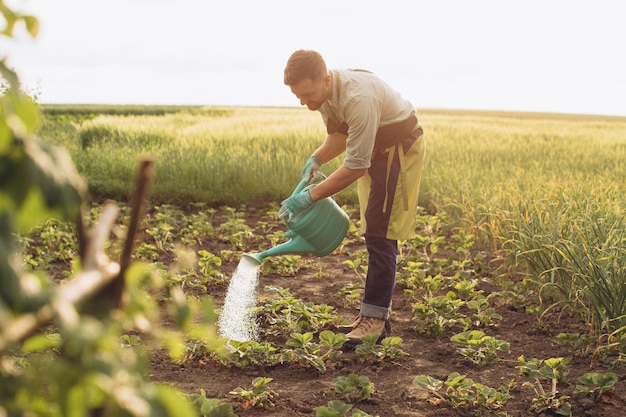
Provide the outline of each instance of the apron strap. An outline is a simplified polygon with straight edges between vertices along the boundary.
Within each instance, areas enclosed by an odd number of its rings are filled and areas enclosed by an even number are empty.
[[[408,192],[406,182],[405,155],[402,144],[400,143],[388,149],[388,157],[386,173],[385,190],[385,197],[382,212],[386,214],[389,194],[388,185],[396,149],[398,153],[400,174],[399,177],[400,184],[399,185],[399,189],[403,197],[404,212],[409,210],[408,203]]]

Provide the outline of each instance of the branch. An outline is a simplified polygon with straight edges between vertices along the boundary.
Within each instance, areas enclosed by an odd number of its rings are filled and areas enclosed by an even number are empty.
[[[52,320],[56,312],[64,321],[73,321],[77,319],[74,306],[92,297],[119,275],[120,268],[117,263],[109,262],[103,250],[104,244],[120,208],[109,202],[104,207],[93,238],[87,243],[86,255],[83,259],[83,271],[79,273],[67,284],[59,288],[50,303],[46,304],[37,311],[32,313],[23,314],[8,322],[0,337],[0,353],[4,352],[10,345],[24,340],[35,332],[38,328]]]

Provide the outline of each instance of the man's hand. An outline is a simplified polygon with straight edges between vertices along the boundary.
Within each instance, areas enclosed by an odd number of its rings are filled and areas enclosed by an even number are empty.
[[[277,216],[281,219],[287,218],[289,220],[296,217],[300,213],[310,208],[314,203],[313,199],[311,198],[309,190],[315,186],[312,185],[307,187],[299,193],[296,194],[282,201],[280,209]]]
[[[305,183],[309,184],[316,181],[320,178],[321,173],[319,171],[321,164],[320,160],[316,156],[312,155],[308,159],[301,173],[301,179],[305,181]]]

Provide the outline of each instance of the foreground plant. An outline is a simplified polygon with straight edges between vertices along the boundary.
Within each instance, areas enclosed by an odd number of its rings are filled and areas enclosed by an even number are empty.
[[[263,330],[267,334],[296,333],[300,333],[319,330],[329,325],[334,323],[338,320],[337,316],[334,312],[334,307],[324,304],[314,304],[310,302],[305,302],[300,299],[293,297],[289,290],[278,287],[267,286],[264,291],[275,294],[273,298],[255,308],[255,312],[258,313],[261,321],[265,321],[269,326]]]
[[[476,382],[464,375],[454,372],[448,376],[445,382],[427,375],[421,375],[414,378],[413,385],[431,392],[436,398],[432,403],[437,404],[442,402],[454,408],[461,407],[471,409],[476,416],[499,411],[510,397],[509,390],[515,384],[512,380],[507,388],[501,386],[498,390]],[[440,392],[445,384],[446,388],[444,392]]]
[[[383,339],[378,343],[378,335],[366,335],[361,339],[362,343],[355,348],[355,352],[359,355],[359,361],[366,363],[378,363],[383,361],[386,359],[395,359],[408,356],[408,354],[400,349],[399,346],[402,342],[401,337],[387,337]]]
[[[339,377],[334,380],[335,387],[331,391],[332,394],[342,397],[347,402],[352,404],[363,401],[370,400],[373,392],[375,391],[375,387],[368,377],[362,376],[352,373],[345,377]]]
[[[571,406],[568,401],[569,396],[558,396],[557,383],[567,374],[565,367],[573,358],[549,358],[544,361],[537,359],[527,360],[522,355],[518,359],[520,365],[516,367],[520,370],[521,375],[531,380],[523,383],[523,386],[532,387],[536,395],[532,402],[530,409],[539,414],[545,411],[551,411],[558,415],[570,416],[571,412]],[[546,391],[542,384],[542,379],[547,379],[550,383],[550,390]]]
[[[252,382],[252,387],[248,388],[243,388],[239,387],[229,393],[237,396],[243,400],[243,408],[246,409],[256,407],[261,407],[266,409],[274,407],[276,405],[271,400],[279,395],[276,392],[268,387],[268,385],[274,378],[257,377]]]
[[[201,389],[199,394],[189,394],[188,397],[190,401],[194,406],[199,415],[203,417],[239,417],[234,412],[231,404],[221,402],[221,400],[214,398],[207,398],[205,390]]]
[[[578,378],[580,385],[577,385],[575,389],[575,394],[582,394],[591,397],[596,402],[604,400],[609,400],[612,396],[614,387],[618,380],[618,379],[615,373],[587,373]]]
[[[290,339],[286,341],[287,346],[291,346],[295,349],[286,350],[282,355],[285,361],[291,363],[297,363],[301,366],[306,367],[312,366],[320,372],[322,373],[326,371],[326,366],[323,358],[319,354],[321,349],[321,345],[313,341],[313,333],[308,332],[306,333],[293,333]]]
[[[459,311],[461,307],[466,304],[463,300],[459,299],[452,293],[426,298],[422,301],[415,303],[412,308],[414,315],[413,319],[420,323],[419,328],[419,332],[432,336],[436,336],[440,335],[446,330],[451,328],[460,327],[465,331],[470,326],[470,319]]]
[[[510,346],[508,342],[497,339],[495,337],[486,335],[485,333],[479,330],[472,330],[453,335],[450,340],[455,343],[461,346],[456,350],[462,355],[476,365],[485,366],[498,360],[497,351],[509,352]]]
[[[4,52],[0,54],[0,395],[0,416],[123,416],[190,417],[194,415],[192,405],[173,388],[148,382],[147,361],[143,351],[121,345],[121,336],[130,332],[148,334],[158,343],[178,345],[179,337],[160,327],[159,309],[151,295],[160,291],[161,282],[146,265],[131,262],[135,235],[142,216],[143,201],[152,170],[152,161],[144,160],[138,174],[132,212],[119,264],[110,260],[104,251],[120,209],[107,203],[96,225],[88,229],[82,207],[87,195],[86,184],[65,150],[33,137],[38,123],[39,109],[34,100],[21,92],[17,74],[7,67]],[[43,272],[26,273],[21,269],[15,235],[25,233],[52,218],[77,224],[77,258],[73,259],[77,268],[62,285]],[[38,22],[36,18],[13,11],[4,0],[0,0],[0,41],[13,36],[13,28],[24,26],[33,37],[37,34]],[[73,256],[74,248],[66,233],[61,241],[48,241],[62,250],[63,256]],[[50,237],[59,230],[52,226],[43,235]],[[177,356],[172,348],[170,355]]]
[[[316,413],[316,417],[375,417],[363,411],[356,408],[351,404],[347,404],[341,401],[333,400],[328,402],[327,406],[321,406],[314,409]]]

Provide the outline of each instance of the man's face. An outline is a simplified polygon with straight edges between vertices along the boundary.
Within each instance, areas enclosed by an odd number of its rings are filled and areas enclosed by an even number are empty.
[[[292,92],[300,101],[301,105],[306,105],[309,110],[318,110],[322,105],[330,96],[330,75],[326,75],[322,80],[317,81],[313,81],[307,78],[296,84],[289,86]]]

